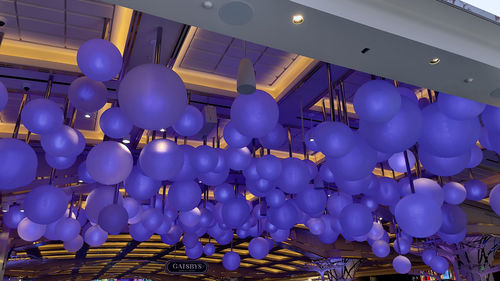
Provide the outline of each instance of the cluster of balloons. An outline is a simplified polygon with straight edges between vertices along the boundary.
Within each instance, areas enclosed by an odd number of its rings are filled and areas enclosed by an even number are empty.
[[[437,236],[445,243],[458,243],[465,238],[466,215],[459,205],[465,200],[482,200],[488,195],[486,186],[481,181],[471,180],[463,184],[451,181],[443,186],[431,179],[421,178],[415,180],[378,177],[372,173],[377,163],[386,162],[396,171],[405,172],[419,161],[429,173],[439,176],[450,176],[478,165],[482,159],[482,150],[475,145],[478,139],[483,147],[500,152],[500,109],[442,93],[435,104],[420,105],[410,89],[398,88],[383,80],[374,80],[361,85],[354,97],[354,108],[360,119],[359,130],[355,131],[343,123],[326,121],[307,131],[304,140],[308,149],[324,153],[327,161],[319,167],[314,162],[293,157],[282,159],[270,154],[252,158],[249,146],[255,138],[264,148],[279,149],[287,140],[287,131],[279,122],[279,108],[273,97],[259,90],[251,94],[237,96],[231,108],[231,119],[223,128],[223,136],[228,145],[225,150],[204,145],[198,146],[180,145],[167,139],[156,139],[144,146],[135,163],[131,151],[118,141],[105,141],[93,147],[78,170],[79,178],[93,187],[82,210],[69,206],[70,196],[52,185],[40,186],[29,192],[23,204],[24,212],[15,204],[4,216],[6,225],[17,230],[21,238],[32,242],[43,237],[62,240],[67,251],[76,251],[85,243],[95,247],[103,244],[109,235],[128,231],[134,240],[146,241],[155,233],[160,235],[163,242],[172,245],[182,240],[187,256],[192,259],[212,255],[216,249],[212,243],[202,245],[199,238],[206,234],[222,245],[230,244],[235,233],[240,238],[252,237],[249,244],[249,255],[256,259],[264,259],[274,244],[288,239],[291,229],[297,224],[304,224],[322,243],[331,244],[341,235],[348,241],[368,241],[376,257],[387,257],[391,251],[388,233],[381,221],[396,221],[398,231],[393,244],[394,251],[399,254],[393,261],[393,268],[400,273],[408,273],[412,264],[405,255],[410,252],[413,239]],[[130,69],[121,82],[118,93],[120,107],[113,107],[104,112],[99,120],[102,131],[114,140],[128,136],[133,126],[151,130],[173,128],[177,134],[188,137],[197,135],[204,126],[203,114],[195,107],[187,104],[185,85],[176,73],[162,65],[146,64]],[[48,164],[58,169],[71,166],[86,144],[81,133],[63,124],[62,110],[46,98],[28,102],[22,113],[23,124],[31,131],[40,135]],[[96,39],[83,44],[78,53],[78,65],[86,77],[75,79],[70,88],[70,99],[80,111],[93,112],[104,106],[106,89],[102,82],[114,78],[121,70],[121,55],[111,43]],[[2,139],[0,143],[0,170],[8,172],[0,174],[0,189],[11,189],[28,184],[33,180],[36,172],[36,155],[30,146],[18,140]],[[228,182],[230,171],[243,174],[245,190],[262,199],[260,203],[248,201],[238,188]],[[438,273],[449,264],[443,257],[426,253],[422,259]],[[223,256],[223,266],[233,271],[239,267],[240,255],[231,250]],[[490,203],[495,213],[500,214],[500,187],[495,187],[490,194]],[[215,201],[201,201],[202,194],[212,186]],[[115,186],[123,184],[128,196],[124,199]],[[389,210],[390,217],[379,218],[379,209]],[[168,186],[168,196],[159,196],[160,188]],[[325,189],[325,184],[335,185],[335,191]],[[0,108],[4,99],[0,86]]]

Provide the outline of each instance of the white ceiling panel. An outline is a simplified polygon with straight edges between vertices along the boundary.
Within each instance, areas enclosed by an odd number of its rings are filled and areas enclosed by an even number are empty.
[[[102,32],[85,28],[82,28],[68,25],[67,27],[67,31],[66,36],[67,34],[67,39],[71,38],[72,39],[76,39],[87,40],[100,37]]]
[[[86,15],[81,14],[72,12],[67,12],[67,24],[70,25],[87,28],[95,30],[103,29],[104,22],[104,18]]]
[[[65,3],[64,5],[65,0],[17,0],[17,2],[18,4],[23,3],[29,3],[44,7],[49,8],[64,10]]]
[[[83,14],[106,18],[112,18],[113,14],[113,5],[108,4],[99,2],[92,1],[76,0],[66,0],[66,10]]]
[[[218,42],[207,40],[200,38],[196,38],[192,40],[191,44],[191,48],[202,50],[214,53],[223,54],[227,47],[227,44],[223,44]]]
[[[47,21],[38,20],[29,18],[19,17],[19,23],[21,30],[21,34],[23,34],[23,31],[32,31],[58,36],[64,37],[64,25]]]
[[[58,23],[64,24],[64,10],[57,9],[47,8],[37,5],[18,2],[17,7],[18,15],[21,17],[37,19]]]

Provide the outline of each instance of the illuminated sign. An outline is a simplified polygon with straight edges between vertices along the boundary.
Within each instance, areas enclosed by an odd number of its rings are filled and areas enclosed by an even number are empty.
[[[208,264],[202,261],[190,261],[172,260],[167,263],[165,267],[166,272],[173,274],[201,274],[205,273],[208,269]]]

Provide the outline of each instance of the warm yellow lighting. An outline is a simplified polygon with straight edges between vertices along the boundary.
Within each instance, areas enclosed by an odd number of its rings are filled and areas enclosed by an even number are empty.
[[[110,40],[119,50],[122,55],[123,55],[126,43],[131,21],[133,10],[122,6],[116,5],[115,8],[112,25],[113,27]]]
[[[292,22],[295,24],[302,24],[304,21],[304,17],[302,15],[298,14],[296,16],[295,14],[292,18]]]
[[[439,63],[440,61],[441,60],[437,57],[433,58],[429,61],[430,66],[431,65],[435,65]]]

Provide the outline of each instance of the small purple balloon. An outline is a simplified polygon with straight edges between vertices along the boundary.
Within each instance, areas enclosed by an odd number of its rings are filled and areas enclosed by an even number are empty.
[[[320,178],[324,181],[328,183],[332,183],[335,181],[333,172],[330,169],[327,165],[324,164],[320,166],[319,172]]]
[[[107,206],[114,203],[115,192],[115,188],[110,186],[103,186],[96,183],[96,187],[91,191],[87,197],[86,202],[85,211],[88,218],[94,224],[98,223],[98,219],[100,211]],[[119,204],[123,204],[123,198],[121,194],[122,193],[118,193],[117,202]]]
[[[21,140],[8,138],[0,139],[0,172],[0,190],[4,191],[6,190],[10,190],[27,185],[33,181],[36,175],[38,164],[37,156],[32,147]]]
[[[181,181],[179,182],[174,182],[171,186],[168,193],[168,201],[175,210],[182,211],[187,211],[191,210],[197,206],[201,200],[201,191],[200,186],[196,183],[192,181]]]
[[[108,233],[102,229],[99,225],[93,225],[86,230],[84,236],[84,241],[92,247],[98,247],[105,243],[108,237]]]
[[[327,156],[336,158],[344,156],[352,150],[355,144],[354,135],[351,129],[346,125],[342,123],[338,122],[323,122],[316,127],[315,130],[316,135],[314,139],[320,150],[323,153]]]
[[[287,240],[290,234],[290,230],[288,229],[278,229],[274,232],[271,232],[271,237],[274,241],[279,242],[283,242]]]
[[[325,208],[327,201],[327,197],[325,191],[321,188],[315,188],[312,186],[308,186],[301,192],[297,193],[296,200],[298,206],[302,211],[311,216],[323,212]]]
[[[410,261],[407,257],[399,255],[393,259],[393,267],[396,272],[400,274],[406,274],[411,270],[411,266],[412,266]]]
[[[111,185],[119,183],[125,180],[129,175],[133,167],[133,158],[129,149],[121,143],[113,141],[105,141],[92,148],[87,156],[86,162],[87,164],[87,169],[91,177],[100,183],[107,185]]]
[[[142,223],[137,223],[129,226],[129,231],[132,238],[133,239],[140,242],[146,241],[152,236],[154,232],[147,230]]]
[[[181,212],[179,215],[179,221],[184,225],[188,227],[193,227],[197,226],[200,222],[201,216],[201,212],[199,208],[193,208],[192,210]]]
[[[482,181],[478,180],[470,180],[466,182],[465,182],[464,186],[465,186],[467,197],[467,199],[474,201],[479,201],[483,199],[487,196],[488,192],[488,188],[487,187]]]
[[[131,131],[133,127],[132,123],[125,115],[119,107],[111,107],[102,113],[99,120],[99,124],[104,134],[112,138],[118,139],[127,137]]]
[[[447,182],[443,187],[444,197],[444,201],[449,204],[458,205],[462,203],[466,198],[467,192],[464,186],[464,185],[461,184],[457,182]]]
[[[184,112],[178,120],[173,124],[173,128],[177,134],[188,137],[196,135],[202,128],[204,124],[204,118],[201,112],[195,107],[191,105],[187,105]]]
[[[206,173],[213,170],[217,166],[218,160],[218,154],[217,150],[209,146],[205,145],[200,145],[190,152],[190,162],[192,166],[197,172],[202,173]]]
[[[281,206],[285,203],[286,199],[285,195],[281,190],[277,189],[273,189],[266,194],[266,201],[269,206],[273,208],[273,207],[276,208]]]
[[[422,260],[426,265],[430,266],[431,262],[431,261],[436,255],[436,251],[433,249],[427,249],[422,252]]]
[[[48,165],[53,168],[55,169],[62,170],[70,168],[75,162],[76,158],[76,156],[71,156],[67,157],[63,156],[53,156],[49,154],[45,153],[45,159]]]
[[[62,126],[64,119],[63,112],[61,108],[54,102],[48,99],[43,99],[35,99],[29,102],[23,107],[21,115],[21,120],[26,129],[34,133],[39,135],[51,133],[56,131]]]
[[[339,217],[341,213],[344,208],[345,207],[353,203],[353,200],[351,195],[345,193],[339,192],[337,192],[330,195],[327,202],[327,209],[329,213],[330,214],[336,217]]]
[[[56,231],[59,239],[58,240],[66,241],[70,241],[76,238],[79,234],[81,229],[81,225],[80,224],[77,220],[69,217],[64,217],[57,222],[56,227]]]
[[[449,263],[448,262],[444,257],[435,255],[431,260],[430,265],[430,266],[432,270],[439,274],[443,274],[447,271],[449,267]]]
[[[444,204],[441,208],[442,212],[442,223],[441,227],[439,231],[445,234],[456,234],[462,231],[466,227],[467,221],[467,217],[465,213],[459,206],[455,205],[448,204]]]
[[[282,169],[281,174],[277,181],[278,186],[283,192],[294,194],[300,192],[308,184],[309,180],[309,175],[307,167],[307,164],[299,159],[291,157],[292,158],[286,158],[282,160]]]
[[[376,240],[372,245],[372,252],[378,257],[383,258],[387,257],[390,253],[390,248],[389,244],[385,241],[381,240]]]
[[[222,261],[224,268],[230,271],[234,271],[235,270],[239,267],[240,263],[240,256],[235,252],[231,251],[224,254]],[[239,95],[242,96],[248,96],[246,95]]]
[[[94,183],[97,182],[93,179],[92,178],[88,172],[85,161],[82,161],[79,166],[78,169],[78,176],[80,181],[87,183]]]
[[[280,176],[282,168],[281,160],[275,156],[273,155],[265,155],[258,159],[256,163],[256,168],[258,173],[260,177],[264,178],[264,179],[272,181],[277,179]]]
[[[74,129],[68,126],[64,125],[57,130],[49,134],[41,135],[41,145],[45,152],[54,156],[63,156],[67,157],[79,155],[85,148],[85,142],[82,143],[81,138],[81,133]]]
[[[279,149],[285,142],[287,138],[287,132],[286,130],[281,124],[277,123],[275,127],[266,136],[262,137],[259,138],[259,142],[261,143],[263,147],[270,149]]]
[[[77,58],[78,68],[87,76],[96,81],[107,81],[113,79],[120,72],[122,65],[122,57],[120,52],[116,46],[108,40],[100,39],[91,39],[82,44],[78,49]]]
[[[237,148],[241,148],[247,146],[253,138],[249,137],[248,137],[242,134],[235,128],[234,123],[230,121],[226,125],[223,130],[223,137],[227,144],[231,147]]]
[[[203,245],[199,242],[197,242],[193,247],[185,249],[186,256],[190,259],[196,259],[200,258],[203,253]]]
[[[2,111],[5,107],[7,105],[8,99],[8,92],[4,84],[0,81],[0,111]]]
[[[204,245],[203,250],[203,251],[206,256],[210,256],[215,253],[215,247],[212,243],[208,243]]]
[[[292,200],[287,200],[283,205],[277,208],[272,208],[268,209],[267,215],[270,222],[271,223],[280,229],[284,230],[292,228],[297,222],[297,218],[299,217],[299,213]]]
[[[146,200],[152,197],[157,193],[161,186],[161,181],[153,179],[143,174],[139,166],[135,166],[127,177],[124,182],[124,186],[127,193],[133,198],[140,200]]]
[[[104,230],[110,234],[115,235],[120,233],[127,226],[128,220],[128,213],[126,209],[122,205],[116,204],[112,204],[105,207],[100,211],[98,219],[98,223],[101,227]]]
[[[269,245],[265,238],[259,237],[256,238],[254,238],[249,242],[248,249],[250,256],[256,259],[264,259],[267,255],[269,252]]]
[[[90,113],[95,112],[102,108],[105,104],[107,100],[107,88],[102,82],[93,80],[87,77],[80,77],[73,81],[68,89],[68,97],[70,101],[77,109],[79,111],[86,113]]]
[[[235,198],[234,187],[226,183],[225,183],[215,187],[214,194],[215,198],[217,202],[221,202],[223,203],[233,198]]]
[[[381,80],[372,80],[363,84],[355,93],[353,102],[355,111],[359,118],[375,123],[383,123],[388,121],[397,114],[401,106],[401,97],[396,87],[387,81]]]
[[[248,167],[251,163],[251,154],[250,150],[246,147],[240,148],[236,148],[228,147],[225,153],[225,159],[228,166],[230,168],[233,170],[238,171],[243,170]]]
[[[483,153],[481,149],[477,146],[473,146],[470,152],[470,158],[468,163],[466,166],[466,168],[473,168],[477,166],[482,162],[483,158]]]
[[[231,199],[227,201],[223,204],[222,211],[222,217],[225,224],[232,228],[237,228],[244,224],[250,215],[251,209],[246,200],[242,198],[238,197],[237,198]]]
[[[42,224],[38,224],[30,220],[29,218],[25,217],[19,223],[17,227],[17,232],[20,237],[24,240],[30,242],[35,241],[41,238],[45,232],[46,230],[46,225]]]
[[[68,241],[64,241],[63,245],[65,250],[66,249],[69,252],[77,252],[83,245],[84,241],[82,236],[81,235],[77,235],[74,239]]]
[[[184,161],[184,151],[175,143],[166,139],[156,139],[147,144],[141,151],[139,158],[139,162],[141,169],[145,175],[157,180],[168,180],[174,178],[183,167]]]
[[[43,185],[35,188],[28,193],[23,202],[23,206],[26,216],[32,221],[39,224],[48,224],[54,222],[64,215],[67,208],[68,201],[64,192],[60,189],[51,185]]]
[[[341,227],[342,225],[343,232],[349,236],[359,236],[367,234],[371,230],[373,220],[372,215],[370,211],[366,206],[356,203],[344,207],[339,216]]]
[[[3,221],[6,226],[11,229],[16,229],[21,220],[25,218],[26,217],[23,211],[22,213],[21,210],[20,205],[15,204],[15,205],[10,206],[8,211],[3,215]]]

